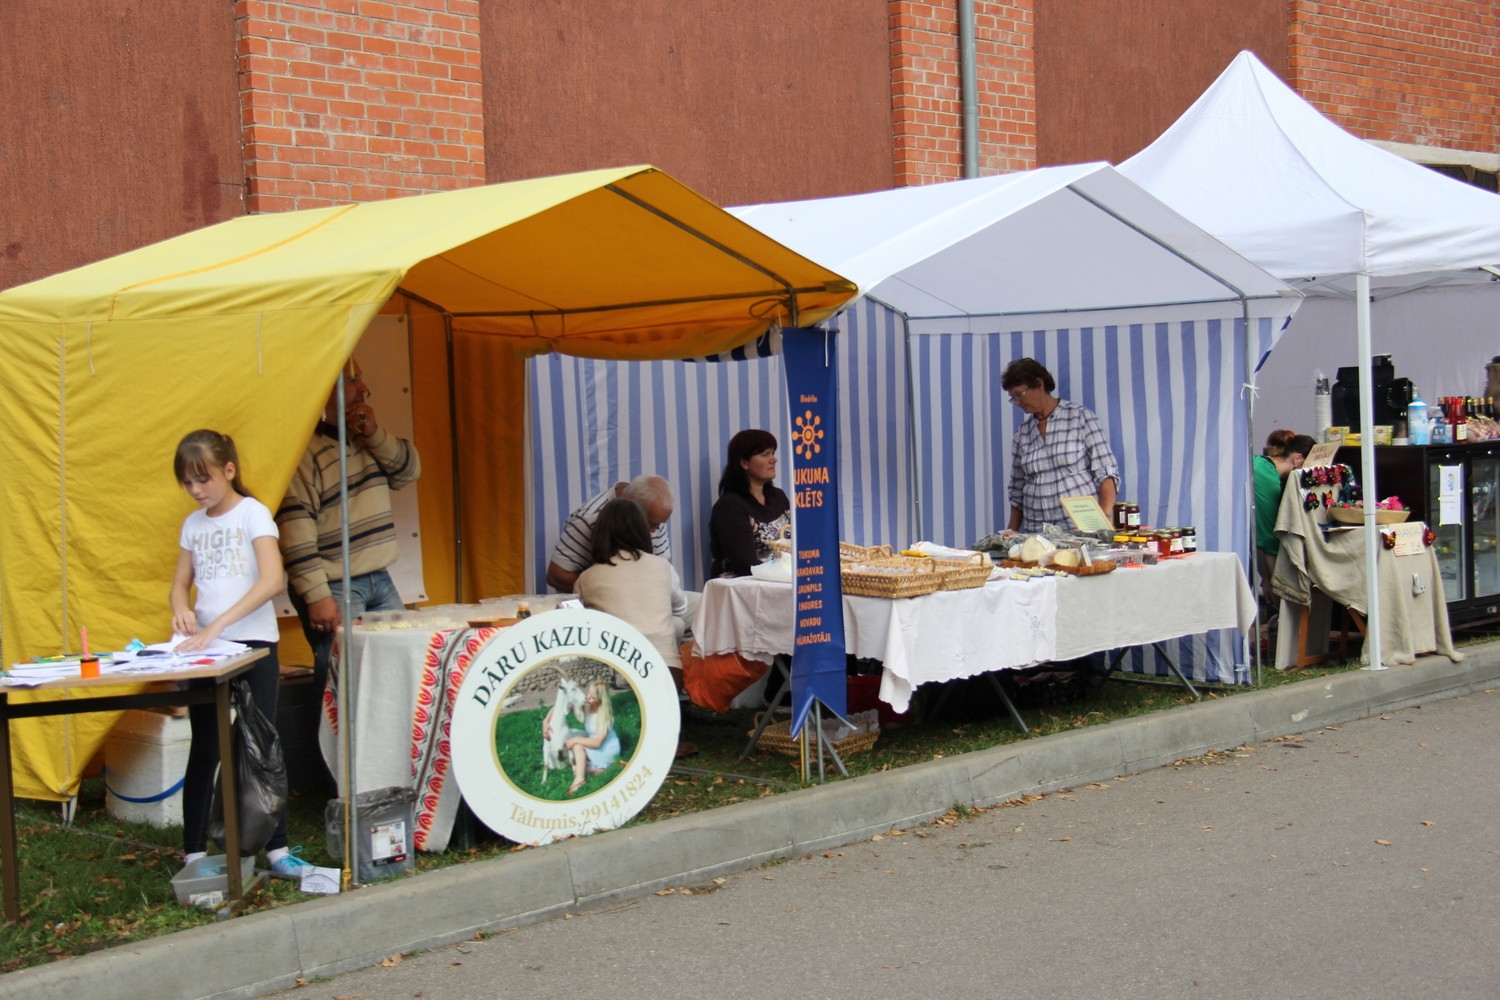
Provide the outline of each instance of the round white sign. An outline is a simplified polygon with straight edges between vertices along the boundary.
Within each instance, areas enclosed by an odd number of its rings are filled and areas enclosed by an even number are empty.
[[[451,758],[458,786],[474,814],[494,831],[513,841],[538,844],[616,827],[629,820],[653,798],[673,761],[681,722],[675,684],[657,649],[635,628],[621,619],[593,610],[561,609],[533,616],[495,634],[475,656],[467,670],[452,711]]]

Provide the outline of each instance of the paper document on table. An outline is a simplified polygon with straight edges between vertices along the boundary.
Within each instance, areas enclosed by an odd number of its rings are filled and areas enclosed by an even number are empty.
[[[205,659],[221,659],[248,651],[250,647],[241,643],[220,639],[213,640],[202,649],[188,653],[175,653],[176,647],[187,640],[187,636],[176,634],[169,640],[149,645],[134,653],[129,652],[114,654],[115,663],[124,663],[132,661],[150,661],[157,667],[170,666],[176,661],[189,662]]]
[[[77,659],[68,661],[45,663],[29,663],[13,664],[4,674],[0,674],[0,685],[11,687],[35,687],[50,681],[71,677],[76,678],[80,676],[80,665]]]

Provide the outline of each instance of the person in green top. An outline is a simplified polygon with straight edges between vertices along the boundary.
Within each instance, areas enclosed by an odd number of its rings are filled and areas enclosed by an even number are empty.
[[[1277,429],[1269,435],[1262,455],[1254,456],[1252,460],[1255,502],[1257,561],[1260,579],[1262,600],[1266,607],[1275,608],[1270,583],[1281,542],[1273,531],[1287,475],[1293,470],[1301,467],[1308,453],[1316,443],[1310,435],[1298,435],[1288,429]]]

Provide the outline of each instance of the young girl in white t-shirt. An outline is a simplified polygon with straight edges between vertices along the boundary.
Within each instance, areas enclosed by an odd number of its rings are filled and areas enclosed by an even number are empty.
[[[257,708],[274,724],[280,680],[277,647],[279,630],[271,598],[286,587],[276,524],[270,511],[248,493],[241,480],[235,444],[228,436],[208,429],[189,433],[178,446],[174,463],[175,477],[201,508],[187,516],[180,534],[179,556],[170,596],[173,632],[185,637],[174,650],[194,653],[218,637],[269,651],[245,673]],[[218,763],[218,738],[215,705],[211,703],[190,705],[191,741],[183,788],[184,864],[205,856],[214,778]],[[285,810],[267,846],[267,860],[274,876],[296,879],[313,868],[287,849]],[[189,686],[212,686],[213,680],[190,681]],[[189,601],[192,589],[196,588],[196,603]]]

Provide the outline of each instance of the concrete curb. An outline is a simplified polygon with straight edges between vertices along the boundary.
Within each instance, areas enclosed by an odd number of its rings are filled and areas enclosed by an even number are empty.
[[[747,869],[774,858],[839,846],[941,815],[958,803],[979,806],[1161,766],[1174,760],[1478,691],[1500,680],[1500,643],[1470,649],[1462,663],[1435,656],[1379,672],[1357,670],[1261,692],[1247,693],[824,785],[401,880],[0,976],[0,996],[70,999],[131,1000],[144,996],[248,998],[292,987],[297,979],[333,975],[370,965],[391,954],[429,948],[678,885]]]

